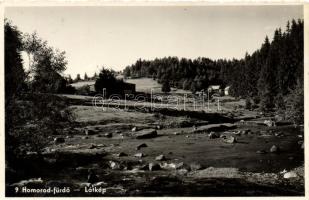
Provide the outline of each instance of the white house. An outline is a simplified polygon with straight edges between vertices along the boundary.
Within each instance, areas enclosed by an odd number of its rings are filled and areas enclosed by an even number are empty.
[[[226,88],[225,86],[224,93],[226,96],[230,94],[229,93],[230,86],[227,86]]]
[[[212,85],[208,87],[208,91],[211,92],[219,92],[220,90],[220,85]]]

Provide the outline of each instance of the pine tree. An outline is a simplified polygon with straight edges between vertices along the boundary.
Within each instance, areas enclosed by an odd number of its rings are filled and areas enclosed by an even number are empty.
[[[278,47],[279,49],[278,43],[280,39],[280,30],[276,30],[275,32],[274,39],[270,47],[266,62],[264,66],[262,66],[259,82],[259,93],[261,101],[261,109],[265,111],[268,111],[274,108],[275,104],[274,102],[274,98],[277,94],[276,74],[277,70],[278,62]]]
[[[164,81],[162,85],[162,90],[161,88],[162,92],[167,93],[171,91],[170,85],[168,81]]]
[[[9,22],[5,21],[5,39],[5,76],[5,97],[6,102],[8,101],[15,96],[18,95],[21,90],[25,80],[26,76],[25,72],[23,68],[21,55],[22,45],[21,34],[18,29]]]
[[[88,79],[87,73],[85,73],[84,76],[84,80],[87,81]]]
[[[77,74],[76,78],[75,78],[74,82],[77,82],[81,80],[80,74]]]

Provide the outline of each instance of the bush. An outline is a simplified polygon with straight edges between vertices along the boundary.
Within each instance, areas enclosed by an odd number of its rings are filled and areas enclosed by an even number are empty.
[[[39,94],[26,94],[21,97],[21,99],[16,100],[6,107],[6,117],[5,121],[6,127],[6,153],[8,159],[17,158],[29,151],[34,151],[39,153],[49,143],[48,136],[55,134],[59,134],[58,130],[65,127],[74,120],[74,116],[67,105],[66,99],[55,95]]]
[[[249,110],[252,109],[252,103],[250,98],[246,98],[245,107],[245,108]]]
[[[85,85],[81,87],[76,89],[76,94],[81,95],[89,95],[91,91],[90,90],[90,86],[89,85]]]
[[[253,97],[253,102],[256,106],[257,105],[260,103],[260,100],[258,96],[254,96],[256,97]]]
[[[59,93],[66,94],[75,94],[76,92],[76,91],[75,87],[71,86],[72,85],[67,85],[64,89],[59,92]]]
[[[285,104],[284,99],[282,94],[278,94],[275,98],[275,106],[277,110],[285,110]]]
[[[303,86],[299,86],[301,87],[298,87],[287,96],[285,103],[286,101],[286,117],[287,119],[292,121],[295,124],[303,124],[304,122],[304,91]]]
[[[95,91],[100,94],[102,94],[103,88],[107,89],[106,90],[106,95],[109,96],[116,93],[116,86],[118,85],[117,82],[115,75],[113,71],[108,69],[102,68],[100,72],[99,76],[96,81],[95,84]]]
[[[171,91],[171,89],[168,81],[164,81],[166,82],[163,82],[162,89],[161,88],[162,92],[163,92],[167,93]]]

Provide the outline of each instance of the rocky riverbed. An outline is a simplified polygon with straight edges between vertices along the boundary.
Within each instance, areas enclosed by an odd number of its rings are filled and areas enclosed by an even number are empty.
[[[37,193],[37,196],[245,196],[277,196],[286,195],[291,196],[304,194],[304,170],[303,127],[297,127],[287,124],[276,126],[268,125],[263,118],[256,117],[252,120],[239,120],[235,123],[209,123],[209,119],[202,120],[186,116],[170,116],[153,113],[143,113],[124,111],[118,112],[96,113],[86,106],[77,106],[75,110],[77,118],[75,127],[66,128],[62,134],[49,137],[50,143],[42,153],[30,152],[22,159],[20,166],[6,166],[8,180],[6,191],[8,196],[31,196],[35,194],[16,192],[16,188],[50,188],[69,189],[71,192],[47,193]]]

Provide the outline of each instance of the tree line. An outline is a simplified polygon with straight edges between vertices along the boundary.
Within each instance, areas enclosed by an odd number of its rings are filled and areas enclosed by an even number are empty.
[[[276,108],[284,109],[285,104],[284,102],[290,94],[299,90],[303,89],[303,68],[304,64],[303,55],[303,20],[293,20],[287,22],[286,28],[283,32],[281,28],[276,29],[271,42],[267,36],[259,49],[250,54],[246,53],[243,59],[224,59],[212,60],[208,58],[202,57],[195,59],[191,59],[172,57],[157,58],[153,60],[138,60],[133,64],[124,69],[124,76],[133,78],[144,77],[150,77],[165,85],[167,84],[173,87],[188,90],[195,92],[206,88],[210,85],[219,85],[223,88],[230,85],[230,95],[237,97],[247,98],[254,103],[258,103],[262,110],[270,110]]]

